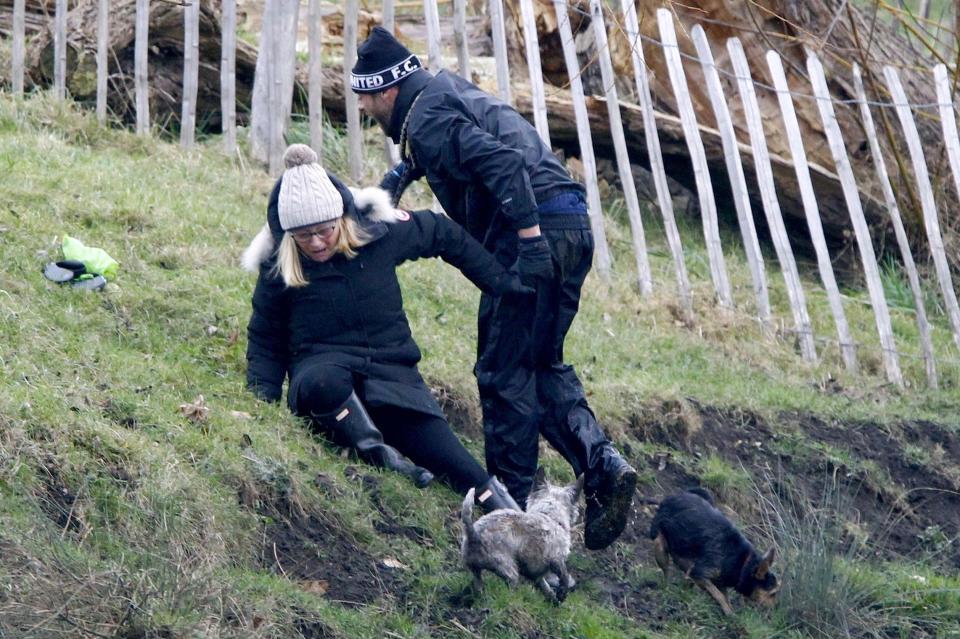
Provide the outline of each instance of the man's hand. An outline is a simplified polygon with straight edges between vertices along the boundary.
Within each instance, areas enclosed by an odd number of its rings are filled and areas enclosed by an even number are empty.
[[[401,194],[397,192],[409,168],[405,162],[401,161],[395,165],[385,174],[380,183],[379,187],[384,190],[390,195],[393,205],[396,206],[399,200]]]
[[[519,246],[517,267],[521,282],[526,286],[535,288],[540,281],[552,278],[554,271],[552,256],[548,241],[541,235],[530,238],[521,238],[517,241]]]
[[[417,167],[413,167],[405,161],[401,161],[388,171],[384,176],[379,186],[390,194],[392,206],[398,206],[400,200],[405,190],[409,187],[411,183],[425,176],[424,169]]]

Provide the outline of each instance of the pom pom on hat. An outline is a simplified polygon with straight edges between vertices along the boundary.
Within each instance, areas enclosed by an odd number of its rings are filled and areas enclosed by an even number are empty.
[[[281,228],[285,231],[289,231],[318,224],[340,218],[344,212],[344,200],[338,189],[334,186],[326,172],[317,162],[318,156],[309,146],[302,144],[293,144],[284,152],[284,163],[287,168],[283,174],[278,201],[278,215]]]
[[[297,166],[315,163],[318,161],[318,155],[312,148],[305,144],[292,144],[286,150],[283,157],[284,164],[286,168],[291,168]]]

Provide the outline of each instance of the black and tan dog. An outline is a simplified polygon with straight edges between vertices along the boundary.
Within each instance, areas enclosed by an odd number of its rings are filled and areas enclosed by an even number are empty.
[[[649,535],[654,542],[655,559],[667,579],[670,559],[691,579],[713,597],[728,616],[734,613],[726,594],[727,589],[732,588],[748,599],[762,606],[772,606],[781,584],[770,568],[774,560],[774,548],[761,557],[754,547],[714,504],[709,492],[701,488],[695,488],[666,498],[660,504],[651,524]]]

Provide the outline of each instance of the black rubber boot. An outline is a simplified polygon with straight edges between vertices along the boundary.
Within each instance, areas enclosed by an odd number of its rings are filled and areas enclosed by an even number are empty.
[[[335,438],[355,448],[360,458],[366,462],[376,466],[393,470],[409,477],[419,489],[425,487],[435,478],[431,472],[416,465],[394,448],[384,443],[381,432],[376,428],[358,396],[354,391],[338,409],[330,413],[316,417],[321,426],[334,434]]]
[[[607,446],[604,451],[601,472],[595,475],[593,485],[587,492],[584,537],[584,543],[587,549],[598,550],[605,548],[618,538],[625,528],[630,511],[637,481],[637,473],[612,446]]]
[[[501,509],[515,510],[519,511],[522,510],[510,494],[506,488],[495,476],[491,476],[488,480],[476,488],[475,495],[475,502],[482,507],[485,513],[489,513]]]

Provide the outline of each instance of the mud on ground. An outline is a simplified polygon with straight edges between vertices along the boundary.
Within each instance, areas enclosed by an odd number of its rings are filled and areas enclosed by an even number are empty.
[[[635,445],[623,444],[624,452],[640,471],[643,479],[627,528],[617,544],[602,552],[586,552],[580,539],[575,540],[572,562],[576,578],[600,595],[600,600],[653,631],[666,626],[684,611],[685,604],[663,592],[659,579],[650,578],[655,566],[646,533],[655,507],[650,502],[701,483],[696,468],[701,459],[716,457],[751,476],[753,487],[718,496],[719,505],[755,538],[760,521],[759,494],[779,492],[777,498],[819,508],[828,481],[844,492],[846,519],[866,536],[866,546],[876,559],[922,559],[952,571],[960,566],[960,551],[953,542],[931,547],[931,531],[937,532],[940,540],[954,540],[960,533],[960,438],[950,427],[928,422],[903,422],[884,425],[867,422],[832,422],[808,413],[781,413],[771,423],[758,415],[735,409],[720,409],[688,401],[652,407],[633,417],[624,428]],[[374,604],[385,597],[416,609],[415,601],[405,601],[403,576],[387,568],[347,534],[329,513],[303,512],[280,496],[261,502],[261,513],[271,515],[263,534],[262,566],[304,583],[323,583],[322,596],[349,606]],[[374,529],[383,536],[401,536],[430,544],[429,533],[402,525],[380,504],[377,472],[359,465],[350,472],[362,482],[376,516]],[[459,625],[480,633],[484,613],[451,592],[446,610],[422,610],[418,615],[431,626],[441,626],[453,615]],[[451,414],[454,429],[476,438],[476,413],[459,404]],[[740,634],[733,625],[717,630],[721,636]],[[635,578],[637,563],[649,568],[646,578]],[[450,570],[459,570],[452,548]],[[456,534],[456,517],[446,523]]]

